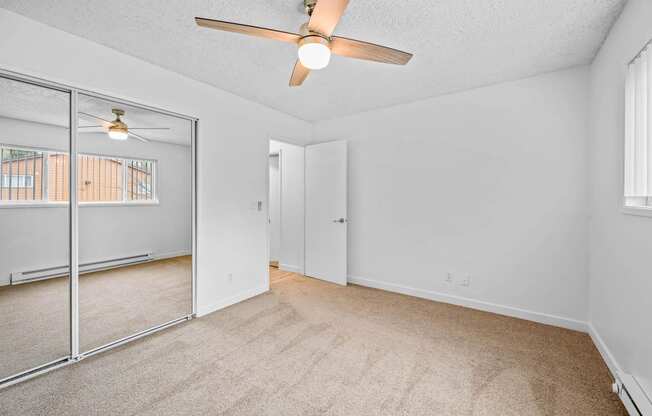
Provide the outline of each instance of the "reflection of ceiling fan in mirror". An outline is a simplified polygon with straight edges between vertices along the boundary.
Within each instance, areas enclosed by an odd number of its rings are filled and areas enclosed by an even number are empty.
[[[111,121],[98,116],[83,112],[79,112],[80,115],[102,121],[103,125],[79,126],[78,129],[93,128],[104,128],[111,139],[120,141],[127,140],[128,137],[131,136],[145,143],[149,142],[149,139],[133,132],[132,130],[170,130],[166,127],[130,127],[119,118],[124,115],[125,111],[114,107],[111,112],[116,116],[115,120]]]

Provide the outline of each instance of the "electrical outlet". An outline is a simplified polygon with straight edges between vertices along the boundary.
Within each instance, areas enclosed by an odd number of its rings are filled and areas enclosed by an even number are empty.
[[[232,283],[233,279],[233,274],[231,273],[230,272],[227,276],[228,283]]]
[[[471,275],[465,275],[460,282],[460,286],[462,286],[466,287],[470,286]]]
[[[448,272],[445,278],[445,282],[450,284],[453,283],[454,279],[453,273],[449,272]]]

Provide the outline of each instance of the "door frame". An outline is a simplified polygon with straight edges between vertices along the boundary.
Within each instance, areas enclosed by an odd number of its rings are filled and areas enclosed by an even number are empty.
[[[197,148],[198,118],[121,98],[85,89],[6,69],[0,67],[0,78],[12,80],[67,93],[69,98],[69,178],[77,178],[77,129],[78,95],[80,94],[141,108],[190,121],[191,129],[191,250],[192,259],[191,296],[192,300],[191,313],[168,322],[152,327],[85,352],[79,352],[79,292],[78,253],[79,249],[78,220],[78,204],[76,180],[69,180],[69,284],[70,348],[69,355],[4,378],[0,379],[0,389],[16,384],[61,367],[75,363],[83,359],[194,318],[197,312],[197,251],[198,247],[197,228]]]
[[[292,232],[289,234],[283,232],[284,221],[283,220],[284,214],[283,201],[289,198],[294,189],[285,179],[286,173],[294,168],[284,168],[293,163],[293,159],[290,153],[281,148],[279,151],[279,169],[280,187],[279,194],[281,203],[279,208],[280,222],[281,254],[279,254],[279,269],[285,266],[285,270],[301,274],[305,272],[305,193],[301,200],[301,214],[297,216],[301,229],[301,243],[297,246],[301,248],[297,259],[297,265],[293,264],[283,263],[282,253],[283,251],[283,236],[294,235]],[[306,144],[300,144],[298,140],[294,139],[271,135],[267,135],[267,162],[265,174],[266,182],[265,186],[266,192],[265,200],[266,230],[266,253],[265,257],[266,265],[265,267],[267,279],[267,291],[270,287],[269,264],[271,252],[270,244],[271,238],[271,228],[269,222],[269,208],[270,204],[269,197],[270,192],[269,159],[270,152],[269,145],[271,141],[277,142],[281,144],[300,149],[301,153],[305,156],[305,150]],[[301,169],[305,174],[305,158],[301,164]],[[300,185],[305,192],[305,179]]]
[[[266,233],[266,263],[265,267],[266,273],[266,280],[267,290],[270,290],[271,286],[271,277],[269,271],[271,259],[271,235],[270,212],[270,177],[269,158],[271,157],[270,148],[271,141],[283,142],[283,141],[268,135],[266,143],[266,159],[267,163],[265,172],[266,182],[265,209]],[[279,164],[279,227],[280,239],[282,248],[282,223],[283,180],[283,153],[281,148],[278,152]],[[280,253],[278,263],[280,270]]]

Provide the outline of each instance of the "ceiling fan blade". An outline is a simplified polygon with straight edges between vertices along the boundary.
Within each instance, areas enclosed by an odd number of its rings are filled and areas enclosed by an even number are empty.
[[[289,83],[291,87],[301,86],[304,81],[307,77],[311,70],[303,66],[299,60],[297,60],[294,67]]]
[[[139,127],[141,128],[135,127],[130,127],[127,129],[132,130],[170,130],[170,128],[164,127],[149,127],[151,128],[145,127]]]
[[[87,113],[79,111],[78,114],[82,115],[99,120],[109,124],[110,125],[112,125],[114,123],[101,117],[97,116]]]
[[[311,15],[308,25],[309,30],[323,35],[329,37],[331,36],[336,26],[344,12],[348,4],[349,0],[318,0]]]
[[[412,54],[391,48],[362,41],[340,37],[333,37],[330,44],[332,53],[337,55],[389,64],[404,65],[408,63],[412,57]]]
[[[195,17],[195,20],[198,26],[219,30],[254,36],[292,43],[297,43],[301,36],[297,34],[293,33],[249,25],[203,18]]]
[[[140,135],[133,133],[130,130],[132,129],[129,129],[128,134],[133,137],[145,143],[149,143],[150,140]]]

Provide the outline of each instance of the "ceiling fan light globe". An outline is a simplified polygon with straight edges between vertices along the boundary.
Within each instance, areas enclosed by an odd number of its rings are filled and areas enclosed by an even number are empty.
[[[114,140],[122,141],[127,140],[128,136],[128,131],[124,129],[111,127],[108,132],[109,138],[113,139]]]
[[[327,40],[319,36],[308,36],[301,40],[298,50],[298,57],[302,65],[307,68],[313,70],[323,69],[329,64],[331,53]]]

